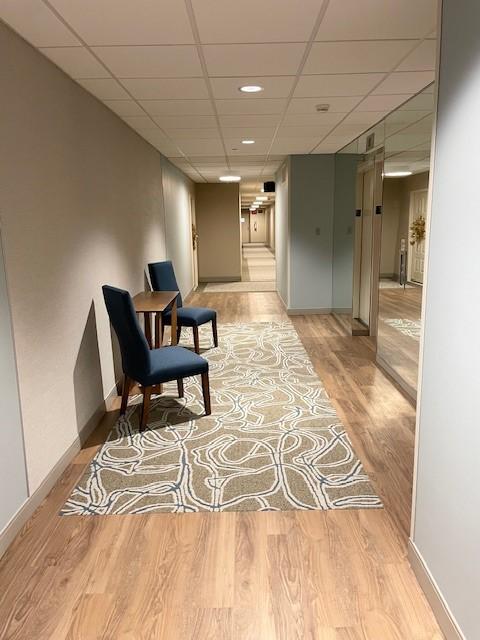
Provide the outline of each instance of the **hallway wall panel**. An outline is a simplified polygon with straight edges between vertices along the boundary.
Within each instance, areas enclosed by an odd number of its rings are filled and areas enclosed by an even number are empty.
[[[101,284],[108,283],[137,292],[144,289],[144,269],[148,261],[162,259],[166,254],[160,154],[110,111],[14,33],[0,23],[1,95],[0,139],[1,212],[7,275],[9,285],[23,418],[28,476],[31,490],[35,490],[77,437],[79,432],[97,415],[104,399],[114,386],[118,367],[114,370],[110,327],[102,298]]]
[[[418,450],[413,542],[466,639],[473,640],[480,637],[480,618],[478,614],[478,594],[480,590],[480,486],[478,476],[480,437],[478,403],[480,347],[478,324],[480,305],[478,286],[480,279],[479,243],[480,231],[477,140],[480,129],[478,118],[480,107],[480,40],[478,36],[480,5],[477,0],[443,0],[443,6],[440,69],[436,137],[434,157],[431,220],[426,281],[423,356],[419,406]]]

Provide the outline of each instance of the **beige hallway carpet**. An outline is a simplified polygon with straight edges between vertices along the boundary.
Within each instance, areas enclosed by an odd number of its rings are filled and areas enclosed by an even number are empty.
[[[197,379],[187,379],[185,399],[175,398],[175,385],[168,385],[165,394],[156,398],[152,406],[148,430],[141,435],[138,431],[138,406],[130,406],[125,417],[119,418],[107,441],[100,449],[62,510],[62,515],[136,514],[161,512],[232,511],[255,511],[309,509],[377,508],[382,506],[321,383],[291,322],[228,324],[219,326],[220,347],[210,350],[211,335],[207,328],[202,334],[202,346],[210,364],[212,403],[212,416],[204,417],[199,383]]]
[[[248,244],[243,246],[242,251],[243,260],[242,263],[242,281],[247,282],[265,282],[267,281],[274,282],[276,278],[275,268],[275,257],[271,250],[264,245]]]

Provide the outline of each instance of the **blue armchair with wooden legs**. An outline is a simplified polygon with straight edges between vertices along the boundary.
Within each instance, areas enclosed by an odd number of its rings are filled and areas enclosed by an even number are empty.
[[[192,327],[193,332],[195,352],[200,354],[199,339],[199,326],[212,321],[212,329],[214,346],[218,347],[217,319],[217,315],[214,309],[202,307],[184,307],[181,295],[180,293],[177,298],[177,343],[180,338],[181,330],[185,326]],[[172,263],[170,260],[148,264],[151,284],[154,291],[175,291],[179,290]],[[162,316],[162,330],[164,325],[171,325],[171,311],[167,310]]]
[[[137,319],[132,300],[128,292],[105,284],[102,288],[105,302],[110,320],[118,339],[121,351],[124,379],[121,408],[121,416],[126,412],[131,385],[136,382],[142,387],[143,399],[140,421],[140,431],[144,430],[147,424],[151,396],[153,387],[173,380],[177,381],[179,398],[184,396],[183,378],[197,375],[201,376],[204,403],[206,416],[211,414],[208,363],[205,359],[185,348],[176,346],[168,346],[151,350]]]

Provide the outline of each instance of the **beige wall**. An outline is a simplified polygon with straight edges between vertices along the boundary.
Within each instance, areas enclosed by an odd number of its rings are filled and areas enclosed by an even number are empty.
[[[221,184],[205,183],[195,185],[195,202],[198,236],[199,280],[204,282],[209,281],[233,281],[241,279],[241,248],[240,225],[240,201],[238,184]]]
[[[107,282],[137,293],[144,288],[144,269],[148,261],[162,259],[166,255],[161,163],[161,156],[116,116],[6,27],[0,24],[0,39],[2,114],[0,125],[1,222],[15,341],[30,492],[34,491],[74,441],[82,428],[95,414],[115,383],[111,333],[100,286]]]
[[[384,178],[382,233],[381,265],[380,270],[382,275],[389,276],[393,274],[395,278],[399,278],[399,255],[402,237],[406,240],[408,250],[409,225],[410,193],[415,190],[428,189],[429,172],[424,172],[404,178]]]

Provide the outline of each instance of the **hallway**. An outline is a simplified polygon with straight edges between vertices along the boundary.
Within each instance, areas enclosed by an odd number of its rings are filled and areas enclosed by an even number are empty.
[[[248,243],[242,245],[242,274],[240,282],[216,283],[209,283],[205,285],[204,291],[209,293],[258,292],[263,292],[276,291],[276,276],[275,272],[276,268],[275,256],[272,250],[263,243]]]
[[[370,509],[122,515],[61,517],[57,514],[116,420],[117,412],[111,409],[82,451],[77,455],[32,521],[0,561],[0,583],[9,585],[0,596],[0,637],[45,640],[71,638],[151,638],[175,640],[210,638],[225,640],[351,640],[441,640],[441,635],[406,558],[406,545],[409,532],[415,410],[374,364],[374,348],[370,338],[352,338],[348,332],[348,316],[297,316],[291,320],[383,504],[385,509]],[[216,307],[220,323],[290,322],[276,294],[268,293],[194,294],[188,303]],[[58,607],[58,592],[62,591],[62,607]]]

